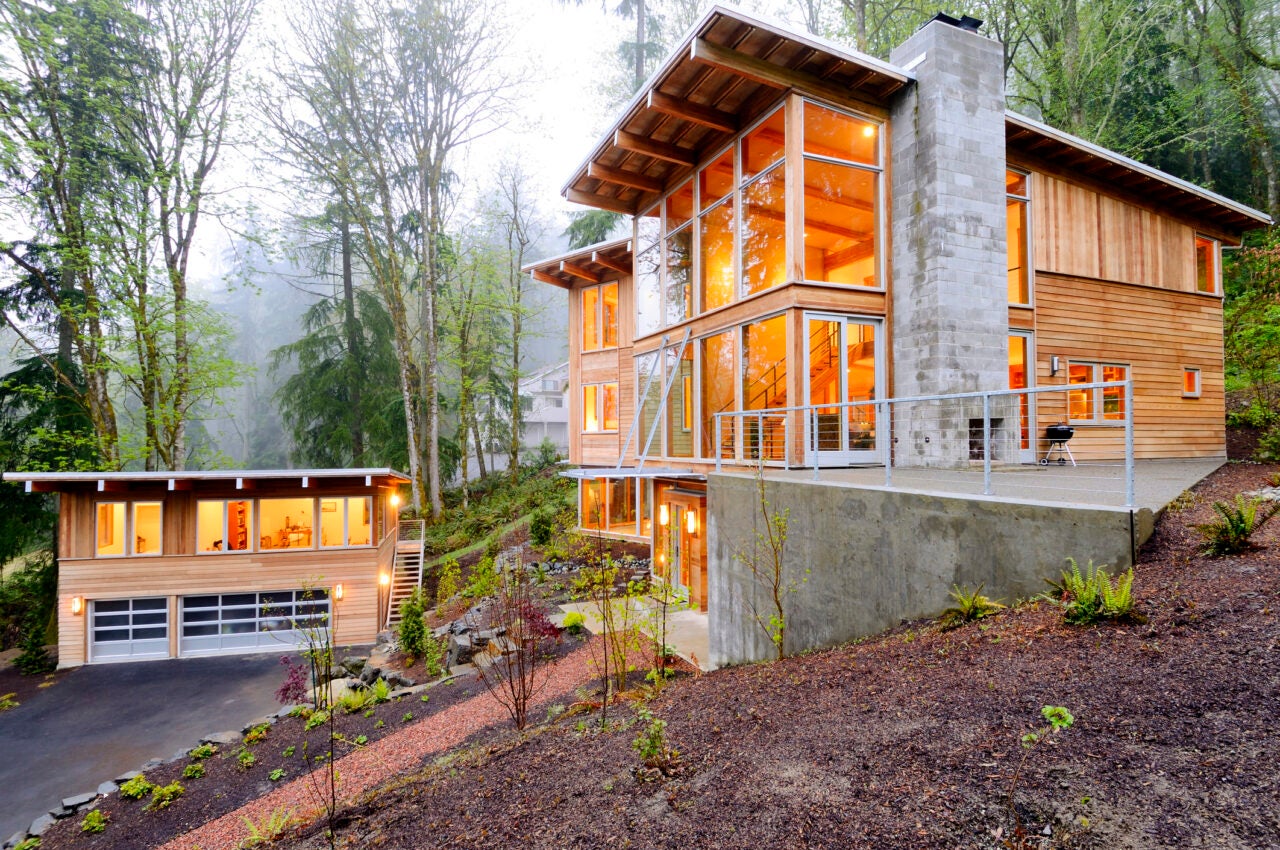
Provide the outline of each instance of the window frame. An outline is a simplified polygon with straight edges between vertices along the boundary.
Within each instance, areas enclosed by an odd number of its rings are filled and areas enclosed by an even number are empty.
[[[117,500],[102,500],[94,502],[94,557],[108,559],[130,557],[130,550],[128,546],[129,502]],[[122,536],[120,553],[104,553],[100,552],[102,528],[101,519],[102,508],[120,506],[121,512],[120,532]]]
[[[1124,404],[1123,388],[1094,388],[1084,391],[1090,393],[1090,416],[1086,418],[1076,418],[1071,416],[1071,368],[1078,366],[1090,368],[1090,379],[1079,383],[1088,384],[1101,383],[1107,381],[1103,376],[1104,370],[1110,368],[1124,370],[1124,377],[1118,380],[1132,380],[1132,364],[1112,361],[1093,361],[1070,359],[1067,365],[1067,385],[1068,391],[1067,414],[1069,424],[1083,426],[1124,427],[1126,414],[1123,408]],[[1120,392],[1120,413],[1118,417],[1108,416],[1105,408],[1108,396],[1116,391]]]
[[[606,397],[611,386],[614,399],[615,420],[621,416],[618,406],[619,400],[619,381],[603,382],[583,383],[581,396],[582,402],[582,415],[579,421],[580,433],[585,434],[617,434],[619,429],[617,421],[613,428],[605,428]],[[588,406],[587,402],[588,390],[593,390],[596,428],[588,428]]]
[[[165,509],[163,500],[151,499],[132,500],[109,499],[94,501],[93,559],[135,558],[148,558],[164,556],[164,517]],[[120,553],[101,553],[99,549],[100,507],[107,505],[122,505],[121,533],[123,537]],[[144,505],[156,505],[159,509],[159,549],[154,552],[138,552],[136,544],[136,512],[138,507]]]
[[[1022,196],[1006,190],[1006,210],[1010,201],[1019,202],[1023,211],[1023,231],[1022,238],[1025,284],[1027,297],[1025,302],[1008,301],[1008,305],[1026,308],[1035,306],[1034,285],[1034,269],[1032,231],[1032,217],[1033,211],[1031,194],[1032,174],[1026,169],[1006,165],[1006,171],[1021,175],[1025,178],[1026,191]],[[1008,258],[1008,244],[1005,254]],[[1009,229],[1006,225],[1006,236]]]
[[[580,322],[581,338],[581,349],[583,353],[592,353],[602,351],[616,350],[619,346],[619,316],[618,311],[619,285],[617,281],[606,281],[601,283],[583,287],[580,291],[580,309],[582,314]],[[609,328],[606,321],[605,294],[608,288],[613,288],[614,302],[612,329],[612,343],[609,342]],[[586,305],[589,293],[594,294],[594,340],[588,340],[588,311]]]
[[[1181,397],[1185,399],[1198,399],[1202,397],[1203,387],[1203,373],[1201,367],[1189,366],[1182,366],[1182,388]],[[1194,390],[1187,390],[1187,380],[1188,376],[1194,374]]]
[[[1218,296],[1222,295],[1221,240],[1198,232],[1194,236],[1195,271],[1193,285],[1193,290],[1196,294]],[[1208,288],[1201,288],[1199,272],[1201,245],[1207,246],[1210,253],[1209,261],[1206,265],[1206,278],[1209,284]]]

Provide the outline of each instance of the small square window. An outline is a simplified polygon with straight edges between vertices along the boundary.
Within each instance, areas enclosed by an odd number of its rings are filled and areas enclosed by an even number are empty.
[[[1184,367],[1182,374],[1182,396],[1185,398],[1199,398],[1201,395],[1201,370],[1196,367]]]

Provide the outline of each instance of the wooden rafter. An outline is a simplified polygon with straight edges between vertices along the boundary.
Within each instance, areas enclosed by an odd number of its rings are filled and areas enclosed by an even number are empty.
[[[570,284],[565,281],[546,272],[534,268],[531,272],[531,276],[534,280],[566,289],[571,289]]]
[[[736,116],[718,109],[661,93],[652,89],[647,95],[647,105],[650,109],[722,132],[733,133],[739,128]]]
[[[595,162],[588,163],[587,176],[592,178],[622,186],[652,193],[661,193],[664,189],[664,185],[661,180],[636,173],[599,164]]]
[[[596,264],[625,275],[629,275],[633,272],[631,266],[618,261],[598,251],[592,253],[591,261]]]
[[[620,148],[685,167],[693,167],[697,161],[697,155],[695,151],[667,143],[652,140],[640,135],[621,130],[616,130],[614,143]]]
[[[698,38],[691,41],[690,56],[692,60],[715,66],[762,84],[783,90],[795,88],[838,102],[860,101],[848,88],[834,84],[811,73],[785,69],[764,60]]]
[[[566,261],[560,261],[560,270],[564,273],[592,283],[598,283],[601,279],[601,275],[586,268],[580,265]]]
[[[566,190],[565,196],[570,202],[602,209],[627,215],[634,215],[636,211],[635,207],[617,198],[612,198],[571,188]]]

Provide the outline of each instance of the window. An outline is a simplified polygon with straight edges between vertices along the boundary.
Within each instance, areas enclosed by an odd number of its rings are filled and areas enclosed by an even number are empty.
[[[162,555],[162,502],[99,502],[95,510],[95,555],[99,557],[110,557],[130,555]]]
[[[877,233],[879,225],[880,132],[877,124],[806,101],[804,105],[804,275],[806,280],[874,287],[878,285]]]
[[[1030,279],[1028,214],[1029,210],[1028,175],[1014,170],[1006,170],[1007,205],[1008,300],[1010,304],[1030,304]]]
[[[661,267],[662,261],[660,239],[661,235],[660,206],[655,206],[647,212],[637,217],[634,260],[634,283],[636,302],[636,337],[644,337],[658,330],[662,322],[662,282]]]
[[[600,529],[604,527],[605,521],[605,504],[603,496],[604,479],[590,479],[581,481],[579,526],[585,529]]]
[[[1125,418],[1124,401],[1126,389],[1122,386],[1071,390],[1068,394],[1069,420],[1074,423],[1087,424],[1122,423]],[[1124,381],[1128,379],[1129,366],[1113,364],[1070,362],[1068,369],[1068,383],[1074,385]]]
[[[618,430],[618,384],[615,382],[602,384],[589,384],[583,386],[583,431],[590,433]]]
[[[671,393],[665,408],[665,430],[667,454],[674,457],[693,457],[693,443],[692,430],[694,399],[693,386],[694,341],[684,347],[683,357],[677,358],[679,347],[669,347],[664,353],[665,374],[671,382]]]
[[[618,284],[614,282],[582,289],[583,333],[583,351],[590,351],[618,347]]]
[[[163,553],[162,538],[162,522],[163,510],[161,502],[134,502],[133,507],[133,551],[135,555],[159,555]]]
[[[347,547],[366,546],[371,544],[371,502],[368,497],[326,498],[320,498],[320,547]]]
[[[313,514],[314,510],[314,500],[310,498],[294,498],[290,499],[259,499],[259,527],[260,531],[259,550],[313,548],[314,542]]]
[[[731,330],[699,340],[700,363],[701,457],[712,458],[719,451],[724,458],[735,456],[734,421],[731,417],[718,422],[714,414],[735,410],[736,397],[734,360],[736,333]]]
[[[1201,370],[1197,367],[1184,367],[1182,373],[1182,396],[1185,398],[1199,398],[1201,395]]]
[[[1215,294],[1219,293],[1219,242],[1210,238],[1198,235],[1195,239],[1196,279],[1196,292]]]
[[[123,556],[125,552],[125,513],[126,504],[121,502],[98,503],[96,510],[96,544],[95,553],[99,556]]]
[[[197,552],[249,551],[252,527],[251,502],[246,500],[198,500],[197,505]]]
[[[595,529],[630,535],[637,534],[637,520],[641,510],[640,503],[645,497],[645,484],[633,478],[616,479],[599,478],[580,481],[580,524],[582,528]]]

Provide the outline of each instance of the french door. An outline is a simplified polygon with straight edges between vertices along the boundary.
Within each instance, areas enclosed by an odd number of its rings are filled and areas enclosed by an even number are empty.
[[[805,416],[806,451],[815,453],[817,465],[828,466],[883,462],[883,440],[874,400],[883,397],[883,341],[880,321],[876,319],[810,313],[805,315],[805,402],[809,407]]]
[[[1032,331],[1011,331],[1008,339],[1009,351],[1009,390],[1030,389],[1034,384],[1035,377],[1034,366],[1035,362]],[[1019,418],[1017,433],[1019,463],[1036,463],[1035,407],[1034,394],[1021,394],[1016,397]]]

